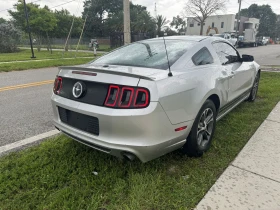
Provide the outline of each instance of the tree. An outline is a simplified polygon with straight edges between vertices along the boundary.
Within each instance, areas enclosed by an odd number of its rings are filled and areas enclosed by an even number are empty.
[[[243,16],[251,18],[255,18],[260,19],[260,22],[258,36],[266,36],[275,37],[276,35],[275,28],[277,19],[277,15],[273,12],[270,5],[262,5],[260,6],[256,4],[252,4],[249,8],[240,10],[242,11],[240,12],[241,16]]]
[[[185,33],[186,29],[186,21],[178,15],[179,16],[173,17],[172,23],[171,21],[170,26],[175,28],[178,32],[179,34],[184,33]]]
[[[156,18],[156,24],[157,34],[158,36],[162,36],[163,35],[162,31],[164,30],[164,26],[165,26],[167,25],[169,21],[167,21],[166,17],[162,16],[163,15],[158,15]]]
[[[87,0],[84,4],[84,8],[83,17],[86,17],[88,14],[88,20],[86,24],[85,36],[90,37],[100,37],[109,36],[113,32],[123,32],[123,0]],[[142,33],[150,32],[154,33],[155,29],[155,22],[147,10],[147,8],[141,5],[136,5],[130,2],[131,24],[131,31],[134,32],[144,32]]]
[[[20,34],[19,30],[16,29],[12,23],[7,22],[5,23],[0,23],[0,53],[8,53],[15,52],[18,50],[16,46],[20,37],[21,34]]]
[[[85,35],[88,37],[102,37],[109,34],[108,27],[107,29],[105,23],[109,17],[110,18],[114,17],[114,15],[119,14],[120,11],[122,11],[123,4],[123,0],[86,0],[84,3],[83,19],[84,18],[88,15],[86,26]]]
[[[38,40],[39,46],[38,50],[40,50],[40,46],[41,44],[42,38],[46,37],[48,32],[51,32],[56,26],[57,21],[54,15],[47,7],[43,8],[39,8],[39,5],[38,5],[31,3],[27,5],[27,9],[29,17],[29,22],[31,30],[32,33],[35,34]],[[15,25],[25,32],[28,32],[28,30],[25,18],[24,7],[23,3],[19,0],[19,1],[15,6],[17,11],[13,11],[9,10],[9,13],[12,17],[14,21]]]
[[[73,17],[68,10],[64,9],[60,10],[61,11],[56,10],[54,11],[54,15],[57,21],[57,25],[56,26],[50,34],[53,37],[59,38],[63,38],[67,37],[68,34],[72,23],[73,19],[74,18],[74,24],[72,30],[71,37],[78,38],[80,35],[82,28],[83,23],[83,19],[81,17],[77,17]]]
[[[0,24],[8,22],[7,21],[7,20],[3,18],[0,18]]]
[[[178,33],[170,28],[171,27],[167,27],[164,29],[164,33],[168,34],[166,35],[169,36],[178,35]]]
[[[203,28],[205,20],[211,15],[217,12],[218,11],[223,10],[226,8],[226,4],[228,0],[188,0],[187,4],[185,6],[185,11],[186,15],[191,16],[192,16],[195,21],[199,23],[200,23],[200,35],[203,35]]]
[[[275,37],[277,39],[278,38],[279,40],[280,36],[280,15],[278,15],[278,19],[276,23]]]

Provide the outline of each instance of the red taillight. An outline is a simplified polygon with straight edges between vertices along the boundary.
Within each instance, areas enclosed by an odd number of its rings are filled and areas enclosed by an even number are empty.
[[[59,94],[61,90],[62,86],[62,78],[60,77],[58,77],[55,79],[54,86],[53,90],[54,94]]]
[[[117,102],[120,89],[120,87],[113,85],[111,85],[110,84],[109,89],[105,103],[105,106],[114,107],[115,107],[115,106]]]
[[[143,88],[125,87],[114,85],[110,85],[109,88],[107,96],[105,102],[104,106],[115,108],[144,108],[148,106],[149,104],[149,92],[148,90]]]
[[[139,88],[138,90],[137,88],[136,95],[136,96],[134,100],[134,107],[137,107],[142,108],[148,106],[149,102],[149,94],[147,90],[145,89]]]
[[[129,108],[131,105],[132,100],[134,93],[134,88],[125,87],[123,88],[122,89],[121,94],[119,102],[119,107],[125,108]]]

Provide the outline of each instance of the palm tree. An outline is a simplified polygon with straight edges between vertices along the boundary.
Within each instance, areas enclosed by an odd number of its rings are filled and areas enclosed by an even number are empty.
[[[167,18],[161,15],[158,15],[156,18],[157,34],[159,37],[163,29],[163,27],[167,25],[169,21],[166,19]]]

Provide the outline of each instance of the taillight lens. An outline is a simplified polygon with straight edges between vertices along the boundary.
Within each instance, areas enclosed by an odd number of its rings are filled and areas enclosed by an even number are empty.
[[[124,86],[110,85],[109,88],[107,95],[106,100],[104,105],[108,107],[124,109],[125,108],[131,109],[134,108],[144,108],[148,106],[149,104],[149,92],[148,90],[144,88],[128,87]]]
[[[144,108],[142,107],[147,107],[149,103],[149,94],[147,90],[145,89],[139,88],[138,90],[137,88],[136,95],[134,102],[133,106],[134,105],[135,107]]]
[[[106,100],[105,105],[106,106],[111,107],[115,107],[115,106],[117,102],[118,97],[120,90],[120,88],[118,86],[110,85]]]
[[[119,107],[125,108],[129,108],[131,105],[132,100],[134,93],[134,88],[124,87],[123,89],[122,87],[121,94],[119,102]]]
[[[62,78],[61,77],[57,77],[55,80],[53,90],[54,94],[57,94],[57,96],[60,92],[62,88]]]

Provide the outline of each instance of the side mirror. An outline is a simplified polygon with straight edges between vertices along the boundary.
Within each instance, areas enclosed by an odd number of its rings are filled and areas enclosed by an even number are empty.
[[[242,62],[253,62],[254,61],[254,57],[250,55],[242,55]]]

